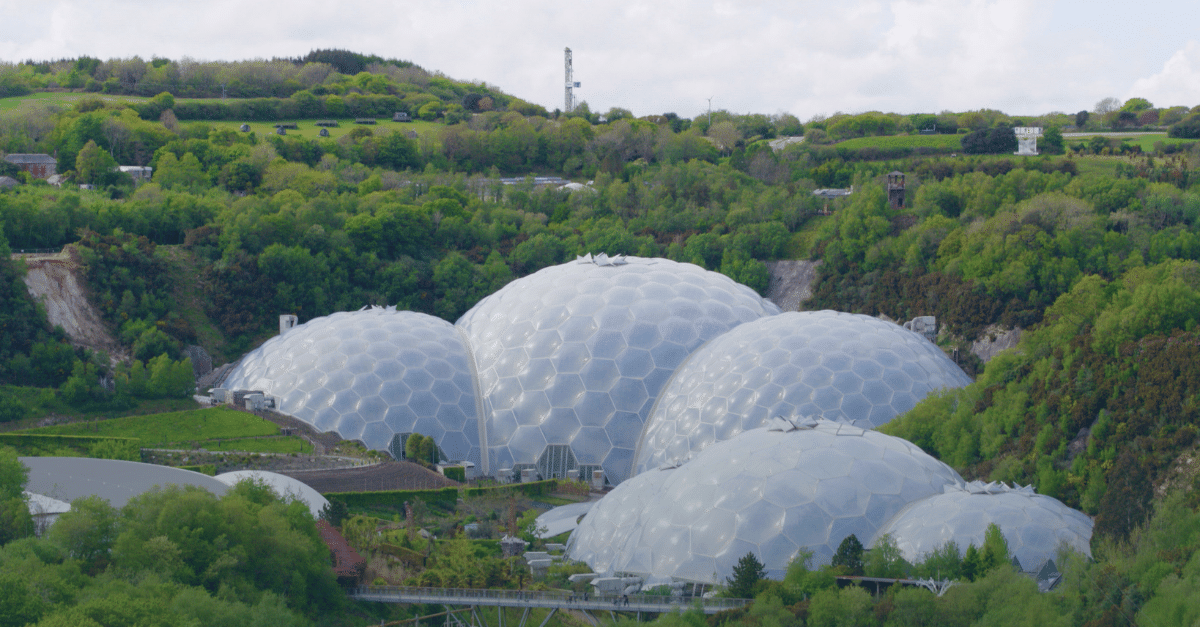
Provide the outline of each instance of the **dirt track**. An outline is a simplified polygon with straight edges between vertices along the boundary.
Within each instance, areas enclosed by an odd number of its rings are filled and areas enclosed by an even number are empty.
[[[108,331],[99,314],[88,301],[82,282],[76,275],[80,268],[78,262],[65,252],[56,254],[26,254],[13,256],[24,260],[28,271],[24,279],[29,292],[44,305],[50,325],[62,327],[74,345],[107,352],[114,361],[126,357],[124,350]]]

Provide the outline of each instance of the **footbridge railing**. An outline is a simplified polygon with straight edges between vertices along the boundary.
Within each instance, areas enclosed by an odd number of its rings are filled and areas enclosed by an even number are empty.
[[[347,589],[348,596],[357,600],[409,604],[436,604],[450,606],[488,606],[506,608],[539,608],[650,613],[678,612],[697,607],[707,614],[743,607],[752,602],[747,599],[738,599],[658,596],[654,595],[602,595],[552,591],[518,591],[508,590],[364,586]]]

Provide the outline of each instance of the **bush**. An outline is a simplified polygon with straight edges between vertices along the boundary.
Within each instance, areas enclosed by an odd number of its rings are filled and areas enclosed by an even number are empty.
[[[400,507],[405,501],[420,500],[430,504],[436,504],[445,507],[452,508],[456,505],[458,497],[458,488],[448,487],[436,490],[403,490],[356,492],[328,493],[322,495],[329,499],[336,499],[342,501],[346,506],[363,508],[380,506],[387,507]]]
[[[1200,113],[1190,116],[1171,126],[1168,132],[1169,137],[1195,139],[1200,137]]]
[[[0,444],[13,447],[21,456],[60,456],[64,455],[133,461],[140,461],[140,440],[136,438],[122,438],[99,436],[86,436],[10,433],[2,433],[0,437]]]
[[[962,138],[963,151],[969,154],[995,154],[1016,152],[1017,146],[1017,140],[1014,132],[1011,127],[996,127],[988,130],[983,129],[969,133]]]

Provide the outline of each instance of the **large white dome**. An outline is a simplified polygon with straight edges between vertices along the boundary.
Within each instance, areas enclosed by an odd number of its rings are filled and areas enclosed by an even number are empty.
[[[808,419],[776,419],[764,428],[753,429],[707,448],[682,466],[657,468],[635,477],[613,491],[591,511],[571,538],[570,557],[585,561],[598,572],[627,572],[647,575],[652,582],[672,578],[716,583],[731,575],[733,567],[742,556],[752,551],[765,565],[769,575],[779,578],[801,547],[813,551],[815,564],[828,564],[842,540],[852,534],[867,543],[883,524],[910,502],[943,492],[944,486],[963,484],[955,471],[904,440],[837,422]]]
[[[829,311],[786,313],[749,322],[721,336],[695,352],[677,371],[659,398],[649,418],[635,458],[634,474],[673,460],[680,461],[710,445],[764,424],[771,417],[796,415],[825,417],[872,430],[911,409],[921,398],[938,389],[968,385],[971,379],[932,342],[895,324],[867,316]]]
[[[602,469],[614,484],[628,477],[636,445],[650,409],[671,374],[697,347],[741,324],[780,312],[777,307],[748,288],[717,273],[663,259],[589,257],[549,268],[512,282],[471,309],[456,324],[467,333],[475,355],[481,391],[489,414],[483,467],[486,475],[504,468],[538,467],[543,477],[562,476],[567,468]]]
[[[894,516],[876,535],[890,534],[906,560],[915,563],[952,540],[964,552],[970,544],[982,549],[987,527],[993,523],[999,527],[1006,540],[1010,553],[1017,558],[1025,570],[1038,570],[1046,560],[1055,558],[1061,544],[1090,557],[1090,542],[1094,523],[1087,515],[1068,507],[1052,497],[1036,494],[1032,487],[1011,488],[1003,484],[973,482],[962,487],[948,487],[944,493],[916,501]]]
[[[396,434],[419,433],[433,438],[448,459],[480,462],[478,407],[470,353],[459,331],[446,321],[425,314],[375,307],[353,312],[341,312],[312,320],[272,339],[246,356],[224,381],[228,389],[260,390],[278,399],[278,409],[325,431],[335,431],[344,439],[358,439],[371,449],[386,450]]]

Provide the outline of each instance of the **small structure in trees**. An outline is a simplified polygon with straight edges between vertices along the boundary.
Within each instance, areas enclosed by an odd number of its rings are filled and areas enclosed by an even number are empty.
[[[15,153],[4,156],[4,160],[15,165],[22,171],[29,173],[31,177],[42,179],[46,179],[56,174],[57,160],[53,157],[46,154],[37,154]]]
[[[368,125],[375,125],[377,122],[377,120],[373,118],[358,118],[355,120],[355,124]]]
[[[898,171],[893,171],[887,175],[887,188],[889,207],[893,210],[899,210],[904,208],[905,200],[905,175]]]
[[[1037,147],[1037,138],[1042,136],[1042,127],[1014,127],[1013,131],[1017,139],[1018,145],[1018,149],[1014,154],[1022,156],[1035,156],[1039,154]]]
[[[403,122],[407,123],[412,121],[409,113],[400,111],[402,112],[395,112],[392,121],[397,122]]]

